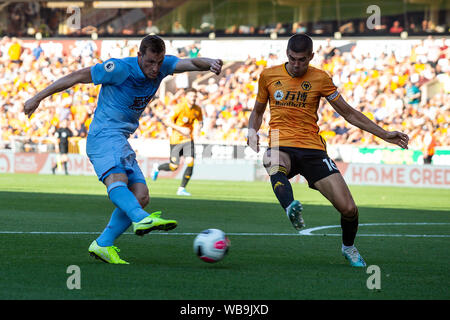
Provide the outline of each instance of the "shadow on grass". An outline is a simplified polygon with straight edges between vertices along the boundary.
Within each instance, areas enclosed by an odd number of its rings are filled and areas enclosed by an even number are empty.
[[[19,192],[0,192],[0,215],[2,219],[2,230],[21,231],[80,231],[101,232],[108,221],[113,210],[114,206],[106,196],[98,195],[63,194]],[[162,210],[164,218],[177,220],[179,224],[176,230],[180,232],[198,232],[207,228],[218,228],[228,232],[273,232],[296,233],[289,222],[284,211],[274,197],[273,203],[261,202],[183,198],[178,197],[170,198],[163,198],[153,197],[145,210],[149,212]],[[367,207],[359,207],[360,223],[388,222],[450,222],[450,218],[447,211],[436,211],[384,208],[380,206],[379,208]],[[340,214],[330,205],[311,205],[305,204],[303,213],[307,228],[324,225],[340,225]]]

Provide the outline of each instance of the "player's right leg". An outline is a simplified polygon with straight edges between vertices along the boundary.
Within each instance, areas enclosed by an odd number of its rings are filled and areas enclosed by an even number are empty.
[[[177,192],[177,195],[184,196],[191,196],[191,194],[186,190],[186,186],[190,180],[193,174],[194,163],[195,155],[195,149],[194,142],[192,141],[188,141],[190,142],[183,143],[183,149],[182,153],[185,158],[186,166],[186,168],[183,174],[183,177],[180,185]]]
[[[153,181],[157,180],[158,175],[160,170],[161,171],[175,171],[178,169],[180,158],[181,151],[179,150],[182,150],[181,145],[172,145],[171,143],[170,148],[170,162],[165,163],[158,165],[158,163],[154,163],[152,168],[151,177]]]
[[[103,253],[108,252],[112,255],[117,255],[117,251],[112,246],[112,242],[132,224],[135,230],[140,229],[136,234],[144,234],[152,230],[155,224],[160,230],[162,225],[167,224],[172,228],[174,227],[174,221],[161,219],[159,216],[151,222],[147,219],[151,216],[143,209],[147,204],[149,200],[148,189],[145,182],[145,178],[142,173],[136,161],[134,152],[125,137],[121,135],[108,135],[106,136],[98,135],[91,137],[88,136],[87,149],[87,153],[96,173],[100,180],[106,185],[109,198],[117,208],[111,217],[116,224],[114,230],[105,229],[104,233],[114,232],[102,238],[100,242],[105,241],[100,244],[96,241],[92,245],[93,247],[110,248],[105,252],[103,248]],[[139,228],[134,226],[139,225]]]
[[[298,200],[294,200],[292,187],[289,181],[288,176],[291,169],[291,159],[288,153],[274,148],[269,148],[265,153],[263,159],[263,163],[268,174],[269,174],[273,190],[280,204],[285,211],[294,228],[297,230],[301,229],[305,224],[302,215],[302,211],[303,209],[301,204]]]

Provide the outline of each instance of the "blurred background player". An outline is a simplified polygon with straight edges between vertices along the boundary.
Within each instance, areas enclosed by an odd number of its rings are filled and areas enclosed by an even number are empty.
[[[62,120],[58,129],[56,130],[55,135],[56,140],[55,147],[55,151],[58,153],[57,160],[54,167],[52,169],[52,173],[55,174],[59,164],[64,168],[65,175],[68,175],[68,167],[67,169],[68,156],[69,138],[73,136],[72,131],[68,127],[68,119]]]
[[[157,91],[162,80],[170,74],[191,71],[209,71],[219,74],[223,64],[221,60],[205,58],[182,59],[166,54],[165,43],[160,37],[150,35],[141,40],[137,56],[118,59],[110,59],[102,63],[76,71],[56,81],[25,102],[24,111],[30,118],[43,99],[53,94],[67,89],[79,83],[91,83],[102,85],[93,121],[90,126],[87,139],[86,152],[100,181],[105,184],[110,199],[116,207],[107,226],[99,237],[92,242],[88,250],[91,255],[107,263],[120,264],[129,264],[118,256],[118,249],[112,244],[132,224],[135,235],[143,235],[154,230],[171,230],[177,226],[176,220],[162,220],[160,211],[149,214],[143,209],[149,202],[149,193],[144,176],[136,160],[136,155],[128,141],[129,136],[138,128],[140,116]]]
[[[168,127],[172,128],[172,133],[170,137],[170,162],[159,165],[155,162],[151,175],[153,180],[156,180],[160,170],[167,171],[174,171],[178,168],[181,156],[185,157],[186,166],[180,186],[176,195],[187,196],[192,195],[184,189],[192,176],[193,172],[195,154],[194,141],[194,137],[198,137],[203,123],[202,109],[197,105],[197,90],[193,88],[188,88],[186,92],[184,101],[175,109],[169,120],[164,124]],[[195,132],[194,134],[194,125],[196,121]]]
[[[270,130],[269,149],[265,152],[263,162],[271,181],[274,193],[294,227],[298,230],[304,226],[301,203],[293,198],[293,192],[289,179],[300,173],[308,181],[309,187],[317,190],[325,196],[341,214],[342,240],[342,253],[350,262],[352,266],[363,267],[367,265],[354,245],[358,224],[358,209],[346,183],[332,159],[327,154],[325,141],[319,134],[317,111],[321,97],[325,97],[338,114],[351,124],[376,136],[390,143],[396,144],[402,148],[407,148],[409,136],[397,131],[386,131],[377,125],[360,112],[351,107],[341,96],[329,75],[324,71],[308,65],[314,56],[312,39],[304,34],[296,34],[289,39],[286,53],[289,61],[284,64],[265,69],[259,79],[258,92],[254,108],[250,116],[249,123],[248,145],[255,151],[259,151],[259,137],[257,133],[260,128],[267,103],[270,100]]]

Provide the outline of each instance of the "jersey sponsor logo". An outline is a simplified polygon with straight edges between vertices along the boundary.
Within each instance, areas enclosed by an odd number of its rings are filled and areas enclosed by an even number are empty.
[[[288,90],[285,92],[281,91],[283,90],[278,90],[274,93],[274,97],[276,101],[275,104],[277,106],[282,106],[299,107],[303,108],[306,107],[307,93],[308,92],[298,91]]]
[[[284,98],[284,94],[282,90],[278,90],[274,93],[274,97],[276,101],[279,101],[283,99]]]
[[[146,107],[152,98],[153,97],[151,94],[150,96],[136,97],[134,99],[133,104],[129,106],[129,108],[135,111],[143,111]]]
[[[330,101],[336,98],[339,94],[338,90],[335,91],[335,92],[325,98],[329,101]]]
[[[109,61],[104,64],[104,68],[106,72],[111,72],[115,69],[115,65],[113,61]]]

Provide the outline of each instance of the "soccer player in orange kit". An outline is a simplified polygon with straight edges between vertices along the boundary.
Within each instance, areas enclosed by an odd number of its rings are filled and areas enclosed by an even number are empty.
[[[259,79],[258,92],[254,108],[249,118],[248,144],[254,151],[259,152],[259,138],[257,133],[260,128],[267,103],[270,103],[269,147],[264,155],[263,162],[271,181],[274,193],[294,227],[298,230],[304,226],[301,203],[294,199],[291,185],[289,179],[299,174],[305,177],[310,187],[317,190],[331,202],[341,215],[342,241],[342,253],[352,266],[363,267],[367,265],[354,245],[358,224],[358,209],[347,185],[334,162],[327,154],[326,143],[319,133],[318,120],[318,110],[320,99],[324,96],[338,114],[351,124],[386,141],[407,149],[409,138],[406,134],[396,131],[387,131],[377,125],[360,112],[351,107],[340,94],[329,75],[324,71],[309,65],[314,56],[312,39],[304,34],[296,34],[289,39],[286,52],[288,59],[287,63],[265,69]]]

